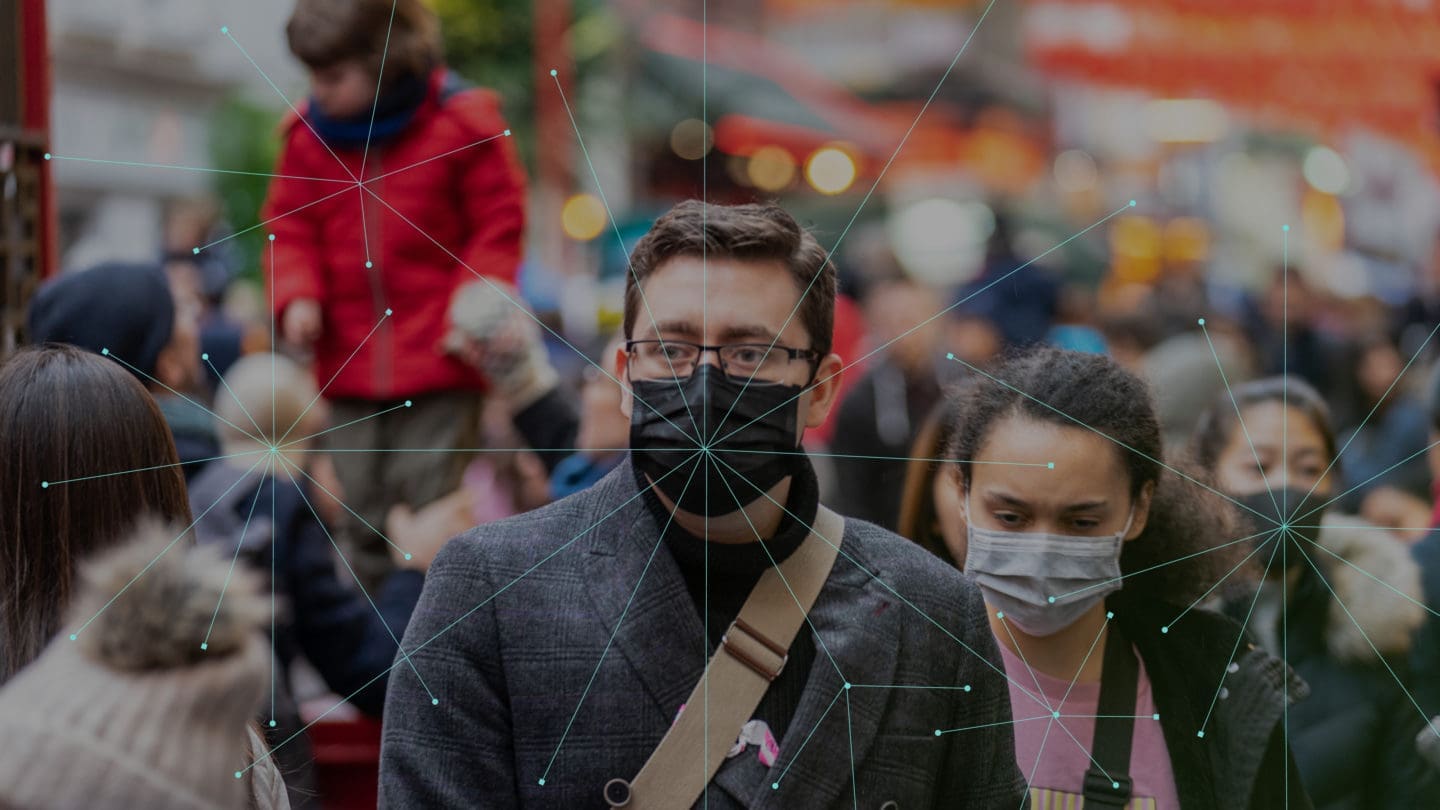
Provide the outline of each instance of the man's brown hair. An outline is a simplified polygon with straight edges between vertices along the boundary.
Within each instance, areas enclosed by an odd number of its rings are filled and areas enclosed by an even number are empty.
[[[678,204],[657,220],[632,251],[630,262],[632,272],[627,276],[624,306],[624,334],[631,338],[642,304],[640,286],[662,263],[677,257],[725,258],[746,261],[779,261],[786,266],[802,296],[796,315],[809,334],[813,345],[809,347],[823,355],[831,352],[836,291],[836,273],[825,252],[812,235],[781,207],[771,204],[717,205],[690,200]]]
[[[438,19],[420,0],[298,0],[285,29],[291,53],[312,70],[328,67],[348,59],[357,59],[364,63],[373,75],[380,77],[383,58],[383,79],[386,86],[406,76],[422,77],[441,63],[443,55]]]

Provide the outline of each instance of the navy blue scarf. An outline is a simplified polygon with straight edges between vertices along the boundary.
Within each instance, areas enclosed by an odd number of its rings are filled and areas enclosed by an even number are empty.
[[[371,146],[382,143],[401,133],[412,121],[429,94],[429,75],[409,75],[395,81],[393,85],[382,93],[374,107],[373,126],[369,110],[358,116],[347,118],[334,118],[327,116],[312,97],[306,117],[320,138],[333,148],[362,149],[368,142]]]

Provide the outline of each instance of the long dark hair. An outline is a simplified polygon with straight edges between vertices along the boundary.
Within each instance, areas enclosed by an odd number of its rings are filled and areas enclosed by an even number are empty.
[[[1138,496],[1148,483],[1155,485],[1145,532],[1124,546],[1120,562],[1127,592],[1171,602],[1186,602],[1200,597],[1210,585],[1219,580],[1240,556],[1238,547],[1216,548],[1235,538],[1238,524],[1234,510],[1200,477],[1182,466],[1165,465],[1160,427],[1147,384],[1106,356],[1042,347],[1010,354],[995,369],[965,388],[948,456],[956,461],[961,484],[969,490],[972,459],[996,422],[1014,416],[1095,432],[1112,440],[1128,474],[1131,496]]]
[[[896,533],[917,543],[942,559],[960,568],[960,561],[954,560],[940,533],[934,494],[934,482],[937,476],[954,476],[956,465],[941,462],[950,447],[960,410],[962,396],[957,388],[946,393],[932,409],[917,434],[912,445],[903,486]]]
[[[0,684],[35,658],[60,627],[70,599],[77,564],[87,556],[121,542],[145,515],[184,526],[192,519],[183,478],[172,436],[152,397],[131,374],[111,360],[69,346],[48,345],[19,350],[0,369]]]

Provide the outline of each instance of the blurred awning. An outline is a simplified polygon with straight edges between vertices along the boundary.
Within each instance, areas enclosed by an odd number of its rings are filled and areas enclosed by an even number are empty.
[[[1102,0],[1033,0],[1026,6],[1025,40],[1031,62],[1049,74],[1097,85],[1141,90],[1163,98],[1209,98],[1245,113],[1259,124],[1306,128],[1323,136],[1359,126],[1407,143],[1440,168],[1440,135],[1437,131],[1436,79],[1440,74],[1440,19],[1426,3],[1377,3],[1372,0],[1332,0],[1326,3],[1297,3],[1290,0]]]

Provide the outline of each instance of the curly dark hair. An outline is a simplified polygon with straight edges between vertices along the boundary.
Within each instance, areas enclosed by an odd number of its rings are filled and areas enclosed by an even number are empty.
[[[957,464],[962,487],[970,488],[971,461],[994,425],[1005,418],[1018,417],[1094,432],[1112,440],[1128,474],[1132,498],[1151,483],[1155,487],[1144,533],[1124,546],[1120,563],[1127,592],[1170,602],[1187,602],[1198,598],[1244,555],[1238,546],[1219,547],[1234,538],[1240,525],[1236,512],[1197,472],[1164,462],[1160,427],[1149,388],[1143,381],[1106,356],[1044,347],[1019,351],[1003,358],[991,373],[982,373],[959,394],[962,398],[948,454]]]

